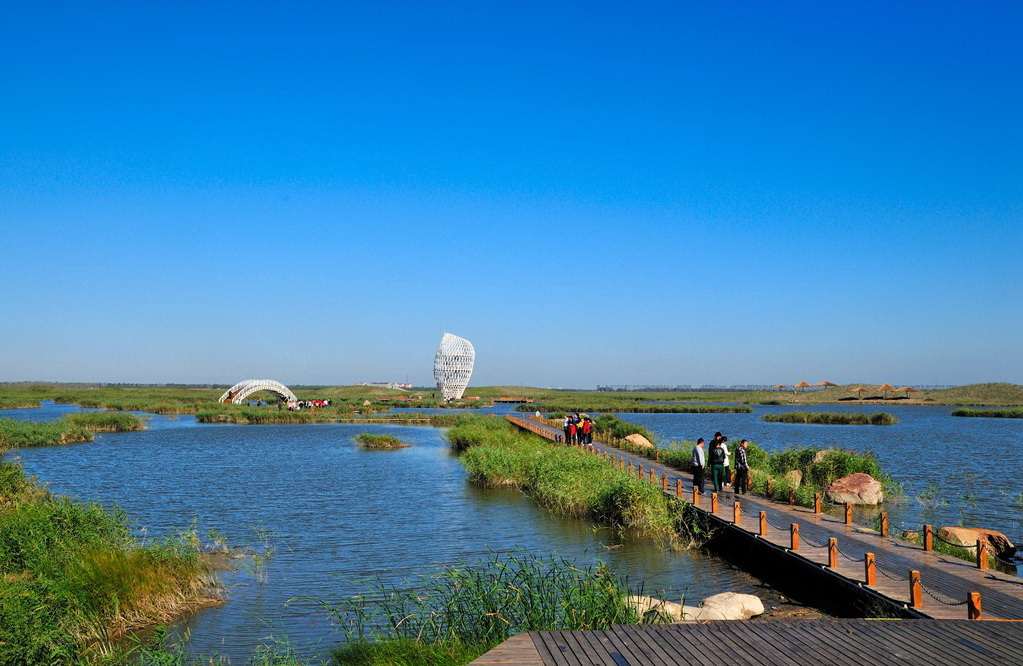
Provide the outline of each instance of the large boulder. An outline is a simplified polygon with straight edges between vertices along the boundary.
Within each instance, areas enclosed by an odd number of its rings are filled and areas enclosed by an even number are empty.
[[[648,439],[638,433],[634,433],[625,437],[625,439],[633,444],[642,448],[652,448],[655,446]]]
[[[626,606],[634,610],[639,617],[648,622],[661,623],[682,621],[685,614],[682,605],[676,603],[664,601],[653,597],[634,595],[626,598]]]
[[[883,501],[883,491],[880,483],[867,474],[863,473],[856,473],[835,481],[826,490],[827,495],[832,501],[840,504],[849,503],[861,505],[877,505]]]
[[[762,601],[755,595],[726,592],[707,597],[700,605],[701,617],[692,619],[718,619],[704,616],[712,613],[722,615],[722,619],[745,619],[765,613]]]
[[[980,528],[952,527],[940,527],[938,531],[939,537],[951,543],[968,547],[976,546],[978,540],[983,541],[987,550],[1004,559],[1010,559],[1015,555],[1016,547],[1002,532]]]
[[[784,478],[787,484],[788,485],[797,486],[801,485],[803,475],[800,470],[791,470],[784,475]]]

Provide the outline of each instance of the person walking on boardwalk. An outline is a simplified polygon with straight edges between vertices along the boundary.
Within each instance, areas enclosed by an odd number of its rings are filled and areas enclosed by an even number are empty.
[[[582,434],[583,432],[582,441],[583,444],[592,444],[592,422],[590,418],[586,416],[583,421],[582,428]]]
[[[711,469],[711,474],[714,491],[720,493],[723,485],[725,453],[720,440],[715,440],[711,442],[711,448],[708,456]]]
[[[746,439],[741,439],[735,457],[735,464],[736,472],[734,488],[735,493],[740,494],[744,494],[748,493],[749,474],[748,455],[747,451],[749,443]]]
[[[704,450],[704,438],[699,438],[693,450],[691,465],[693,477],[693,482],[694,486],[700,494],[703,494],[704,486],[705,455]]]
[[[570,416],[566,415],[563,421],[564,443],[571,445],[570,433],[570,429],[571,421]]]

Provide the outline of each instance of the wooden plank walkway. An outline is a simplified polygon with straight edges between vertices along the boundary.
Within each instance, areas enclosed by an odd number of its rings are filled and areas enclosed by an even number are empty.
[[[905,666],[959,666],[972,663],[1023,664],[1023,633],[1017,623],[959,620],[833,620],[759,621],[718,621],[664,625],[623,626],[604,631],[570,631],[532,632],[514,637],[472,663],[511,666],[670,666],[697,663],[724,666],[743,664],[754,666],[800,666],[886,664]]]
[[[699,497],[697,508],[724,529],[737,530],[748,538],[755,539],[786,554],[821,567],[825,571],[903,607],[916,617],[952,620],[967,618],[967,597],[970,592],[980,593],[983,619],[1023,619],[1023,579],[997,571],[977,569],[974,564],[898,540],[880,536],[879,532],[804,508],[790,506],[752,495],[740,495],[739,525],[734,522],[734,494],[730,491],[720,492],[718,511],[712,514],[709,493]],[[596,441],[592,447],[596,455],[612,456],[608,463],[623,461],[625,467],[642,465],[645,479],[653,469],[656,483],[662,485],[666,474],[668,494],[676,497],[677,479],[682,481],[684,490],[678,499],[692,503],[692,475],[638,455],[632,454]],[[507,419],[516,425],[553,441],[562,436],[561,431],[549,425],[509,415]],[[909,571],[919,571],[923,595],[923,605],[911,607]],[[877,569],[876,582],[868,586],[865,581],[864,555],[874,553]],[[837,538],[838,554],[836,566],[829,566],[828,541]],[[791,524],[798,524],[800,539],[798,550],[792,550]],[[759,512],[766,512],[768,524],[764,534],[760,535]],[[1013,624],[1016,630],[1023,635],[1023,625]]]

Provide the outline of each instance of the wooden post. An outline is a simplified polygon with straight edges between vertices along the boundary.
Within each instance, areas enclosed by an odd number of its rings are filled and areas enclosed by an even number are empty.
[[[853,515],[852,504],[846,501],[845,506],[845,525],[853,525]]]
[[[679,477],[676,480],[676,497],[681,498],[682,494],[682,481]]]
[[[929,551],[933,550],[933,525],[924,525],[924,550]]]
[[[876,570],[875,555],[872,553],[865,553],[864,559],[865,567],[865,579],[866,585],[871,586],[876,585]]]
[[[711,513],[716,514],[718,510],[718,493],[715,492],[711,494]]]
[[[889,525],[888,514],[884,511],[881,515],[881,536],[887,538],[889,535]]]
[[[910,590],[910,606],[914,608],[922,607],[923,602],[922,593],[922,586],[920,578],[920,572],[916,570],[911,570],[909,578]]]
[[[634,472],[634,465],[633,461],[630,460],[628,470],[631,476]]]
[[[639,480],[643,480],[644,476],[644,472],[642,464],[638,465],[638,472],[637,472]]]
[[[618,466],[620,470],[624,470],[625,469],[624,464],[624,459],[623,457],[619,457],[619,462]]]
[[[976,540],[977,558],[977,568],[982,570],[987,569],[987,560],[985,543],[981,540]]]
[[[795,486],[790,484],[788,495],[788,502],[790,506],[794,506],[796,502],[795,497]]]
[[[735,501],[733,509],[733,524],[737,526],[741,525],[741,507],[739,501]]]
[[[815,493],[814,506],[814,514],[821,514],[821,493]]]
[[[799,551],[799,525],[796,523],[792,523],[790,527],[791,541],[790,546],[790,550],[795,551]]]
[[[769,497],[771,496],[772,492],[772,479],[768,477],[766,484],[766,490],[765,494]]]
[[[656,482],[656,473],[654,469],[650,467],[649,474],[649,480],[651,484],[655,484]]]
[[[767,530],[768,526],[767,521],[767,515],[765,511],[759,511],[759,529],[760,536],[766,538],[767,536]]]
[[[665,472],[662,476],[662,491],[665,493],[669,492],[668,491],[668,476]]]
[[[661,461],[660,456],[660,450],[658,449],[656,449],[655,454],[655,460],[656,462],[660,462]]]
[[[970,592],[968,595],[968,619],[973,620],[978,620],[982,619],[982,612],[981,595],[977,592]]]
[[[838,565],[838,555],[837,538],[831,536],[828,540],[828,564],[829,568],[836,569]]]
[[[692,505],[695,507],[699,506],[699,492],[697,486],[694,484],[692,491]]]

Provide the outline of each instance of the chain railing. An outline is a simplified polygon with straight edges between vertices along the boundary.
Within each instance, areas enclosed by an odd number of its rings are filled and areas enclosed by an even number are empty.
[[[953,602],[939,597],[930,590],[921,582],[920,587],[929,597],[943,605],[954,607],[966,605],[969,600],[965,600],[960,602]]]

